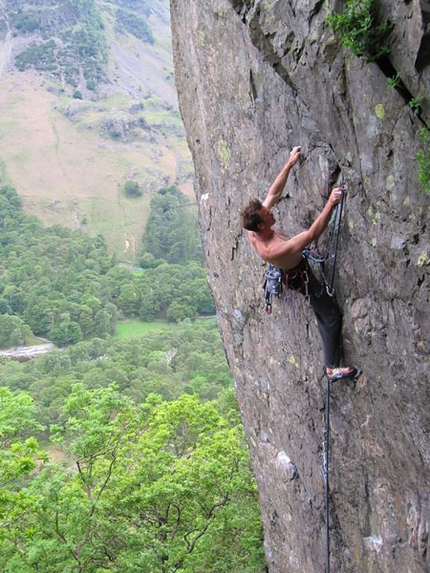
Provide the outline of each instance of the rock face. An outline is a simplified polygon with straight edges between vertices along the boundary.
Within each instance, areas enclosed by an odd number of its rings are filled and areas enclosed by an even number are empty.
[[[323,465],[325,384],[321,366],[321,345],[313,314],[299,295],[293,307],[276,300],[272,316],[265,313],[261,287],[265,269],[241,229],[239,212],[252,196],[262,199],[295,144],[301,144],[303,157],[291,174],[283,198],[274,212],[280,226],[290,235],[305,229],[320,210],[331,187],[342,172],[348,184],[335,290],[344,314],[343,334],[345,362],[356,364],[363,372],[356,384],[336,383],[331,387],[330,518],[331,568],[339,572],[430,572],[430,453],[429,364],[430,342],[429,291],[430,249],[428,230],[429,194],[419,192],[416,157],[421,127],[430,124],[429,101],[424,99],[417,116],[409,103],[429,94],[430,79],[428,26],[430,7],[424,0],[378,0],[378,16],[394,23],[389,57],[378,63],[367,63],[341,47],[324,18],[333,11],[336,1],[304,0],[171,0],[173,43],[179,101],[196,170],[196,190],[209,279],[218,310],[220,328],[234,379],[260,492],[268,567],[271,573],[320,573],[326,566],[326,527]],[[397,72],[405,84],[402,92],[386,83]]]

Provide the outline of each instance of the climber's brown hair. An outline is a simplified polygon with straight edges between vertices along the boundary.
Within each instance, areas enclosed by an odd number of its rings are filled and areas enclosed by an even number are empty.
[[[250,231],[258,231],[260,224],[264,222],[260,215],[260,211],[263,206],[261,202],[257,199],[252,199],[246,207],[242,210],[241,215],[242,227]]]

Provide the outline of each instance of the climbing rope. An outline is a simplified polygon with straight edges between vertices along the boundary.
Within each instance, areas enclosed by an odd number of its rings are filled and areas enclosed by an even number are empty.
[[[342,174],[339,186],[342,192],[341,200],[336,207],[333,218],[333,224],[330,231],[330,235],[326,251],[323,256],[317,256],[309,250],[305,255],[315,262],[320,263],[322,274],[328,295],[334,297],[334,283],[336,268],[341,221],[343,211],[345,195],[345,182]],[[330,381],[327,376],[325,410],[324,447],[324,471],[325,493],[326,542],[326,573],[330,573],[330,545],[331,541],[330,536],[330,486],[329,482],[330,470]],[[331,265],[331,271],[329,281],[325,273],[325,263],[330,259]]]
[[[321,265],[321,272],[326,288],[328,295],[332,297],[334,296],[334,283],[337,260],[339,238],[341,222],[344,204],[345,192],[345,182],[342,174],[339,188],[341,189],[342,193],[341,201],[336,206],[332,219],[333,222],[330,227],[329,240],[324,254],[320,254],[311,248],[304,249],[303,254],[312,261]],[[330,259],[331,267],[330,279],[327,279],[325,271],[325,265]]]
[[[330,573],[330,507],[329,503],[330,499],[329,492],[329,466],[330,456],[329,458],[330,450],[330,382],[327,376],[326,396],[325,413],[324,447],[324,470],[323,468],[325,487],[325,502],[326,524],[326,573]]]
[[[334,242],[334,249],[331,256],[332,258],[331,273],[330,282],[326,286],[327,292],[330,296],[334,296],[334,282],[337,259],[338,250],[338,246],[340,231],[340,227],[344,203],[345,193],[345,184],[342,176],[340,187],[342,194],[341,200],[336,207],[335,216],[334,227],[334,233],[335,237]]]

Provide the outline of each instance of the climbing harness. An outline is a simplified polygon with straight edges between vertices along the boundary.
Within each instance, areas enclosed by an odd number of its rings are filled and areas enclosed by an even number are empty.
[[[291,292],[297,290],[303,290],[305,298],[308,302],[310,301],[309,288],[309,277],[307,269],[307,262],[304,256],[303,259],[298,266],[288,271],[282,269],[271,264],[268,265],[268,269],[266,273],[264,284],[263,284],[265,300],[265,310],[268,314],[272,314],[272,303],[273,297],[279,298],[285,287],[286,293],[284,303],[291,299],[294,313],[294,302],[291,296]]]
[[[295,290],[299,290],[303,289],[305,298],[308,303],[310,302],[309,287],[309,278],[307,262],[304,256],[301,263],[295,268],[285,272],[286,282],[286,290],[288,291],[293,289]],[[298,286],[293,284],[294,282],[298,282]]]
[[[334,296],[334,283],[337,259],[341,220],[343,211],[345,194],[345,182],[342,174],[339,188],[341,189],[342,193],[341,201],[337,205],[334,212],[330,229],[328,244],[324,254],[320,254],[316,250],[309,247],[303,250],[304,256],[316,263],[320,263],[321,272],[326,288],[327,294],[332,297]],[[327,261],[331,261],[331,271],[329,280],[326,275],[326,265]]]
[[[266,273],[265,280],[263,285],[265,301],[265,310],[268,314],[272,314],[272,303],[273,297],[280,297],[283,291],[283,286],[285,282],[285,274],[283,270],[269,263],[268,268]]]
[[[326,573],[330,573],[330,507],[329,503],[330,499],[329,492],[329,466],[330,456],[329,458],[330,450],[330,381],[327,376],[325,413],[324,446],[323,444],[324,454],[323,470],[325,486],[325,502],[326,524]]]

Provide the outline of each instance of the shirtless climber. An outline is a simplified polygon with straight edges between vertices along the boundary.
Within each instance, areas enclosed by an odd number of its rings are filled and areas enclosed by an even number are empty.
[[[328,295],[325,288],[315,277],[302,251],[320,237],[327,227],[335,207],[342,199],[342,190],[334,187],[325,206],[309,229],[289,239],[282,231],[274,227],[275,219],[271,209],[280,199],[291,169],[300,158],[300,147],[294,147],[288,160],[270,187],[266,197],[262,203],[257,199],[253,199],[242,211],[242,225],[248,232],[248,237],[259,255],[263,260],[284,270],[287,287],[298,291],[309,298],[310,304],[316,315],[318,327],[322,339],[325,373],[330,381],[354,377],[358,371],[353,367],[340,367],[342,314],[334,298]]]

